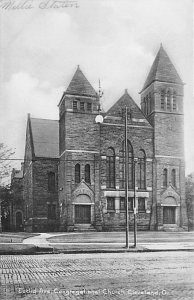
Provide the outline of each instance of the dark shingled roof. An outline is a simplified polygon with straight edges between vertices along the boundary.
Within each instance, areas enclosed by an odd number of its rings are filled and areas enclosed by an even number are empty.
[[[58,158],[59,156],[59,122],[56,120],[49,120],[45,119],[31,118],[31,122],[32,136],[34,147],[35,156],[37,157],[54,158]]]
[[[81,95],[96,96],[96,93],[94,89],[84,75],[78,65],[78,67],[68,87],[66,91],[67,94]]]
[[[163,47],[162,44],[155,59],[152,66],[150,71],[148,75],[143,88],[142,91],[150,85],[154,80],[165,82],[171,82],[180,84],[184,84],[183,83],[175,68],[166,52]]]

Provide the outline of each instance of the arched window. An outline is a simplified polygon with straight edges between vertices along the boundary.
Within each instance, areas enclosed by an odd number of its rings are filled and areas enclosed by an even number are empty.
[[[146,106],[147,108],[146,102],[146,98],[144,96],[144,114],[146,114]]]
[[[75,183],[79,183],[80,181],[80,164],[76,164],[75,167]]]
[[[163,171],[163,186],[166,187],[167,187],[167,171],[166,167]]]
[[[55,173],[53,172],[49,172],[48,175],[48,191],[50,192],[54,192],[55,190]]]
[[[167,94],[167,110],[171,111],[169,110],[171,110],[171,105],[170,101],[171,103],[170,98],[170,91],[168,91]]]
[[[161,110],[165,110],[165,93],[163,90],[161,93]]]
[[[172,169],[171,174],[171,182],[172,186],[176,187],[176,170],[174,169]]]
[[[115,153],[113,148],[109,148],[107,151],[106,161],[107,177],[107,188],[115,188]]]
[[[134,168],[133,161],[133,149],[131,144],[128,140],[127,144],[128,154],[128,188],[131,189],[133,188],[133,166]],[[125,142],[123,141],[121,150],[120,151],[120,186],[121,188],[125,188]]]
[[[146,97],[146,113],[148,116],[149,112],[149,103],[148,94]]]
[[[141,189],[145,189],[146,187],[146,159],[145,152],[142,150],[140,150],[138,156],[138,181],[137,179],[138,184],[138,188]]]
[[[152,109],[152,100],[151,93],[149,93],[149,113],[151,113]]]
[[[90,177],[90,166],[91,165],[87,164],[85,166],[85,181],[86,183],[90,183],[91,182]]]
[[[176,93],[174,90],[173,97],[173,111],[176,111],[177,107],[176,98]]]

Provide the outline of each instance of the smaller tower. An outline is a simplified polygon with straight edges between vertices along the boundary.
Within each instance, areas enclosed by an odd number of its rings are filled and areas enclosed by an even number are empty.
[[[79,66],[76,71],[66,91],[65,91],[59,104],[59,113],[60,117],[59,124],[60,163],[59,168],[59,187],[60,193],[59,197],[61,217],[61,230],[65,230],[72,231],[78,226],[95,226],[98,212],[97,205],[98,200],[99,172],[98,168],[99,144],[99,127],[95,120],[99,107],[99,96],[84,75]]]

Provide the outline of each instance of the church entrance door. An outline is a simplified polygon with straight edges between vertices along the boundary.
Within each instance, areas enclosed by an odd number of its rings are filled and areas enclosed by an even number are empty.
[[[91,205],[75,205],[75,224],[90,224],[91,222]]]
[[[163,208],[163,223],[166,224],[175,224],[175,207],[173,207],[167,206]]]

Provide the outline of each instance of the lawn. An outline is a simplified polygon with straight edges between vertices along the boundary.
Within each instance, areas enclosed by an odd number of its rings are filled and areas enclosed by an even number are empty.
[[[83,232],[81,233],[67,233],[63,235],[51,237],[46,239],[51,243],[125,243],[125,239],[126,237],[125,232]],[[137,240],[140,242],[146,243],[150,242],[155,243],[171,242],[190,241],[194,239],[194,234],[190,232],[171,232],[141,231],[137,231]],[[132,231],[130,231],[129,236],[129,242],[133,242],[133,237],[134,235]]]
[[[0,233],[0,243],[22,243],[24,239],[30,237],[38,235],[38,234],[33,233],[21,232],[2,232],[4,233]]]

